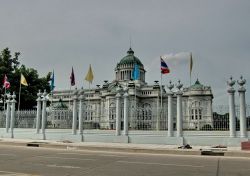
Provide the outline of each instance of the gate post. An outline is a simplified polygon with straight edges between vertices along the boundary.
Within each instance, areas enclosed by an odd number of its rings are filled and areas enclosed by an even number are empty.
[[[40,125],[41,117],[41,100],[42,102],[41,97],[42,94],[40,90],[39,91],[37,94],[38,97],[36,101],[37,101],[37,109],[36,124],[36,133],[38,134],[39,133],[41,124]]]
[[[234,97],[235,91],[233,87],[235,83],[235,82],[231,76],[230,79],[227,83],[229,87],[227,91],[229,94],[229,123],[230,137],[236,137],[236,123],[235,106],[235,95]]]
[[[10,124],[11,130],[11,138],[14,138],[14,133],[15,119],[15,106],[16,100],[15,99],[16,97],[15,92],[13,92],[11,104],[11,120]]]
[[[183,85],[183,84],[180,83],[180,80],[179,80],[177,85],[175,86],[179,89],[177,93],[176,92],[177,98],[177,124],[176,122],[177,126],[177,137],[182,137],[183,133],[182,135],[183,126],[182,121],[183,121],[182,118],[183,120],[182,107],[182,94],[183,94],[181,90],[181,89]]]
[[[43,101],[42,112],[42,128],[43,140],[47,139],[46,138],[45,133],[45,131],[47,120],[47,116],[46,111],[47,101],[46,97],[47,95],[46,90],[44,90],[42,101]]]
[[[73,93],[73,113],[72,128],[72,134],[76,135],[74,134],[76,134],[77,120],[77,89],[75,89],[75,91]]]
[[[116,95],[116,135],[118,136],[120,135],[121,125],[121,118],[120,103],[120,98],[121,96],[119,92],[120,88],[118,89],[117,90],[118,93]]]
[[[6,104],[7,102],[6,116],[6,131],[8,134],[10,126],[11,110],[11,99],[10,101],[11,95],[9,94],[7,94],[7,99]]]
[[[246,106],[245,95],[246,89],[244,87],[244,83],[245,85],[246,81],[241,75],[240,80],[237,81],[240,86],[240,88],[238,90],[240,98],[240,133],[241,137],[245,138],[246,136],[247,138],[246,123]]]
[[[169,90],[168,97],[168,119],[167,123],[168,129],[168,137],[173,137],[173,109],[172,111],[173,107],[172,109],[173,100],[172,102],[173,98],[173,94],[172,90],[174,86],[170,80],[168,87],[170,91]]]
[[[80,90],[79,103],[79,134],[83,134],[83,108],[82,103],[84,99],[84,95],[82,94],[84,94],[83,89],[81,92]]]
[[[127,90],[126,88],[124,95],[123,94],[124,100],[124,127],[123,125],[124,129],[124,135],[127,136],[128,134],[128,95]]]

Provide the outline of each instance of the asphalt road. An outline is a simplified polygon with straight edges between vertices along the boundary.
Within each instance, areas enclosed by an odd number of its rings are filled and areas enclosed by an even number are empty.
[[[85,175],[90,176],[196,176],[250,176],[250,158],[233,158],[225,157],[203,156],[186,156],[174,155],[152,154],[125,153],[111,152],[85,151],[53,149],[30,147],[0,146],[0,175],[26,176],[35,175],[67,176],[72,175],[77,176],[77,175],[81,176]]]

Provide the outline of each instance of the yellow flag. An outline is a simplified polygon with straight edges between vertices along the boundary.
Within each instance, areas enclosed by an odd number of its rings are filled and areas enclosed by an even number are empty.
[[[28,84],[25,78],[21,72],[21,76],[20,83],[25,86],[28,86]]]
[[[192,52],[190,55],[190,76],[191,76],[193,65]]]
[[[85,80],[89,82],[90,83],[92,83],[94,77],[91,66],[90,64],[88,72],[85,78]]]

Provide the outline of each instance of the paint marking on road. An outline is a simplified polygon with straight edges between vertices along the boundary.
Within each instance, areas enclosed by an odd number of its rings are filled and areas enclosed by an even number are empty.
[[[67,166],[63,165],[58,165],[52,164],[54,165],[45,165],[48,167],[63,168],[70,169],[78,169],[82,167],[73,166],[69,166],[65,165]]]
[[[93,154],[86,154],[72,153],[58,153],[56,154],[63,155],[78,155],[89,156],[93,156]]]
[[[63,155],[79,155],[88,156],[92,156],[95,154],[86,154],[72,153],[58,153],[56,154]],[[126,156],[116,155],[110,154],[100,154],[97,156],[111,157],[128,157]]]
[[[56,157],[42,156],[35,156],[41,158],[54,159],[60,159],[73,160],[84,160],[91,161],[95,161],[96,159],[81,158],[75,158],[61,157]]]
[[[4,171],[0,171],[0,175],[3,176],[39,176],[37,175],[32,174],[20,173],[16,172]]]
[[[15,157],[17,155],[13,154],[0,154],[0,156],[11,156]]]
[[[109,154],[101,154],[98,156],[111,157],[129,157],[127,156],[115,155]]]
[[[153,163],[143,162],[139,162],[125,161],[115,161],[121,163],[134,164],[138,164],[153,165],[158,165],[169,166],[184,167],[190,167],[199,168],[204,167],[204,166],[188,165],[173,164],[159,163]]]

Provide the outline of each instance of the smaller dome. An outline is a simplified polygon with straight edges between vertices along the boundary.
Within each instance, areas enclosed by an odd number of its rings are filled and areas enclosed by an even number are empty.
[[[143,66],[143,65],[139,59],[135,56],[134,57],[134,52],[130,47],[129,50],[127,52],[127,56],[123,57],[119,63],[116,65],[118,66],[126,64],[135,64],[135,63],[139,65],[139,66]]]
[[[68,106],[64,104],[61,98],[60,98],[58,103],[53,104],[53,109],[68,109]]]
[[[195,83],[195,84],[192,85],[188,88],[191,90],[203,90],[204,89],[204,85],[201,84],[198,79],[197,79]]]

